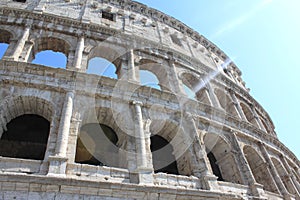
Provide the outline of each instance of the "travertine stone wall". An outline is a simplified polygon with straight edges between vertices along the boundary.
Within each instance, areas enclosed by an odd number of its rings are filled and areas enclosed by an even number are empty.
[[[267,113],[249,93],[241,77],[241,72],[225,53],[201,35],[172,17],[139,3],[128,0],[27,0],[23,3],[19,1],[8,0],[0,2],[0,43],[4,43],[8,46],[0,62],[0,138],[7,130],[7,124],[17,117],[27,114],[33,114],[45,118],[50,124],[50,128],[46,152],[43,160],[20,159],[0,156],[0,199],[153,199],[300,199],[300,161],[277,138],[272,121]],[[114,131],[118,140],[112,151],[107,151],[103,159],[113,159],[114,166],[98,166],[76,162],[77,142],[83,132],[80,128],[91,123],[104,124]],[[156,173],[153,166],[154,153],[164,154],[163,148],[157,152],[151,152],[151,138],[154,134],[162,138],[173,148],[172,155],[175,159],[178,174]],[[61,69],[31,63],[38,53],[46,50],[50,50],[65,54],[67,62],[65,68]],[[89,61],[96,57],[102,57],[116,66],[117,79],[87,73]],[[146,70],[153,73],[157,78],[161,89],[141,85],[139,70]],[[186,87],[195,92],[195,97],[189,99]],[[207,157],[210,152],[214,157]]]

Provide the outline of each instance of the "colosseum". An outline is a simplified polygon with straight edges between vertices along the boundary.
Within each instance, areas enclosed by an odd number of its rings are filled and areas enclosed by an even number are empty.
[[[177,200],[215,199],[240,200],[245,199],[300,200],[300,162],[292,152],[278,140],[273,123],[268,114],[250,94],[241,77],[241,72],[225,53],[206,38],[174,18],[140,3],[129,0],[0,0],[0,45],[4,52],[0,62],[0,200],[48,199],[59,200],[67,199],[116,200],[120,199]],[[63,57],[59,67],[38,62],[44,52],[44,60],[55,61]]]

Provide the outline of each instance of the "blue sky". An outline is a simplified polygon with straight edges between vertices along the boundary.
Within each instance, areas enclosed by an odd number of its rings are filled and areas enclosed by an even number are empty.
[[[299,60],[298,47],[300,47],[300,11],[300,0],[254,0],[250,1],[232,0],[220,1],[222,0],[191,0],[187,1],[177,0],[168,1],[154,0],[137,0],[140,2],[164,12],[178,19],[203,35],[214,43],[224,51],[236,64],[240,68],[243,73],[242,77],[245,82],[247,87],[251,89],[250,93],[265,109],[269,114],[274,122],[279,139],[300,158],[300,139],[298,127],[298,116],[300,113],[300,95]],[[60,64],[57,67],[64,67],[60,65],[66,62],[62,55]],[[0,57],[2,57],[1,49],[4,49],[0,43]],[[90,68],[90,73],[100,73],[94,71]],[[38,56],[34,63],[39,63]],[[145,79],[145,84],[150,81]],[[52,62],[52,66],[58,64]]]
[[[164,12],[180,20],[210,40],[223,50],[230,57],[231,57],[243,73],[242,77],[245,82],[247,87],[251,89],[250,93],[265,109],[271,117],[275,125],[277,134],[281,141],[300,158],[300,136],[298,126],[298,120],[300,113],[300,79],[299,75],[300,69],[299,63],[300,31],[300,0],[254,0],[250,1],[232,0],[228,0],[224,1],[220,0],[191,0],[187,1],[177,0],[168,1],[154,0],[139,0],[137,1]]]

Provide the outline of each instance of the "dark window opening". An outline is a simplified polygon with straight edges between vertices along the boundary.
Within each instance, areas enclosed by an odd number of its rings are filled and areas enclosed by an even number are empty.
[[[112,21],[114,21],[114,14],[104,11],[102,11],[102,18]]]
[[[222,177],[221,172],[217,163],[216,163],[217,161],[213,153],[211,152],[207,154],[208,159],[209,159],[212,170],[214,175],[218,177],[218,179],[216,180],[220,181],[224,181],[224,179]]]
[[[24,3],[27,1],[25,0],[14,0],[12,1]]]
[[[117,146],[118,138],[114,130],[107,126],[103,124],[92,123],[84,125],[81,129],[79,136],[77,140],[77,144],[75,160],[76,163],[93,165],[108,166],[113,166],[118,167],[118,148]]]
[[[26,114],[18,117],[10,121],[7,125],[7,130],[3,134],[0,141],[0,155],[6,157],[21,158],[26,159],[43,160],[46,149],[49,134],[50,126],[49,121],[42,117],[37,115]]]
[[[174,155],[173,154],[173,148],[171,144],[166,140],[160,136],[156,135],[150,137],[151,143],[150,148],[152,153],[152,157],[154,170],[155,173],[159,173],[159,172],[171,174],[179,175],[176,159]]]

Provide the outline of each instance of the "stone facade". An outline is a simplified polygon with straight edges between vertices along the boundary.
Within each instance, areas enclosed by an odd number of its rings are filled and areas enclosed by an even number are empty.
[[[279,141],[274,130],[274,126],[268,114],[250,94],[241,78],[241,72],[222,50],[193,30],[177,20],[161,12],[136,2],[128,0],[9,0],[0,2],[0,43],[7,43],[7,48],[0,62],[0,154],[0,199],[167,199],[300,199],[300,163],[293,153]],[[32,136],[24,137],[26,130],[20,129],[12,132],[13,124],[19,118],[30,121],[46,122],[49,126],[44,143]],[[63,53],[67,57],[66,68],[60,69],[31,63],[38,53],[46,50],[50,50]],[[86,73],[89,61],[97,56],[112,62],[116,68],[117,79]],[[149,71],[157,77],[160,89],[141,84],[139,70]],[[33,159],[29,156],[41,150],[43,159]],[[186,87],[195,93],[195,97],[188,98]],[[93,126],[97,127],[92,129],[98,133],[90,136],[88,130]],[[12,133],[24,139],[19,140],[8,133]],[[158,143],[163,147],[154,149]],[[20,156],[22,151],[29,152]]]

